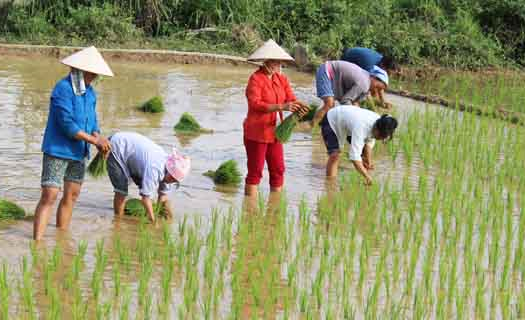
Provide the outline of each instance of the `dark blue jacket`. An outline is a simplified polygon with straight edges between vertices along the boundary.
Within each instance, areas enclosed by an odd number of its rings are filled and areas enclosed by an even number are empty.
[[[355,47],[353,48],[346,48],[343,53],[341,60],[342,60],[356,64],[365,70],[370,72],[374,66],[379,64],[383,57],[384,56],[374,50],[366,48],[360,47]]]

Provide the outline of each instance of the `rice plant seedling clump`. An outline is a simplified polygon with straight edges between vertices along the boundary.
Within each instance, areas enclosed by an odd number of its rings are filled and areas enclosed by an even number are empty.
[[[157,96],[155,96],[144,103],[140,106],[140,110],[144,112],[155,113],[160,113],[165,111],[165,109],[161,97]]]
[[[185,111],[180,118],[178,123],[174,126],[174,130],[178,133],[183,134],[190,134],[209,133],[214,132],[211,130],[202,128],[195,118],[190,114],[186,112]]]
[[[138,217],[147,216],[147,214],[143,204],[140,199],[133,198],[126,201],[124,212],[125,215],[133,216]],[[167,211],[161,203],[153,202],[153,208],[155,215],[163,217],[168,217]]]
[[[308,113],[302,117],[301,118],[300,120],[301,122],[312,121],[319,107],[317,104],[310,104]]]
[[[360,106],[365,109],[372,110],[370,111],[378,112],[392,109],[389,105],[382,102],[376,99],[372,98],[368,98],[360,102]]]
[[[298,116],[294,113],[285,118],[276,128],[275,131],[276,138],[282,143],[284,143],[288,142],[291,137],[292,133],[294,129],[298,123]]]
[[[214,183],[218,184],[227,185],[236,185],[240,183],[242,176],[239,171],[237,162],[234,160],[228,160],[220,165],[216,171],[210,170],[203,174],[213,179]]]
[[[0,220],[21,219],[25,217],[25,211],[21,207],[14,203],[4,199],[0,199]]]
[[[98,152],[94,159],[92,160],[87,169],[88,173],[93,177],[95,178],[99,178],[107,175],[107,161],[104,157],[101,152]]]

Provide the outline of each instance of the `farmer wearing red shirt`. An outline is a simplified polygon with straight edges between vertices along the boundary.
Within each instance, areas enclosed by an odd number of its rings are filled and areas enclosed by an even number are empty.
[[[278,116],[283,119],[282,110],[298,112],[302,115],[307,112],[307,105],[297,100],[285,75],[281,73],[281,66],[283,62],[295,60],[272,40],[268,40],[265,44],[258,49],[249,57],[248,61],[262,62],[262,66],[251,75],[246,90],[246,95],[248,102],[248,113],[243,125],[244,129],[244,143],[247,155],[248,174],[245,180],[245,196],[257,196],[257,188],[262,176],[265,160],[269,169],[271,193],[281,191],[284,180],[284,174],[285,168],[284,164],[283,145],[276,138],[274,132]]]

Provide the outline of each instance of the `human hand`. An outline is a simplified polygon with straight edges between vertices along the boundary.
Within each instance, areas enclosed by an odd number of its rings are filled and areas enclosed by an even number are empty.
[[[105,158],[108,156],[111,149],[111,145],[109,140],[105,137],[101,136],[97,136],[94,144],[97,148],[104,156]]]
[[[364,161],[363,163],[364,167],[368,170],[373,170],[375,169],[375,165],[369,161]]]
[[[363,183],[367,186],[371,186],[373,183],[372,179],[369,177],[365,177],[365,182]]]

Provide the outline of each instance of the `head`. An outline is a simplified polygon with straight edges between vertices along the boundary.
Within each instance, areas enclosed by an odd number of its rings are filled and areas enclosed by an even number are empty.
[[[389,56],[383,56],[383,57],[378,66],[383,69],[390,73],[393,72],[397,72],[399,68],[393,57]]]
[[[398,125],[398,120],[393,117],[387,114],[383,114],[375,123],[372,130],[372,133],[375,139],[380,140],[387,140],[385,139],[391,140],[394,132]]]
[[[83,73],[84,79],[84,81],[87,87],[88,86],[99,76],[97,74],[86,71],[84,71]]]
[[[373,96],[377,96],[378,93],[385,90],[388,87],[389,79],[387,72],[377,66],[374,66],[372,70],[368,73],[370,73],[370,91]]]
[[[271,59],[269,60],[265,60],[263,63],[263,67],[265,71],[268,75],[272,75],[275,73],[279,73],[281,72],[282,62],[283,61]]]
[[[174,149],[171,155],[169,155],[165,166],[167,172],[164,179],[165,183],[181,183],[188,174],[190,170],[191,162],[190,158],[181,154],[175,149]]]

